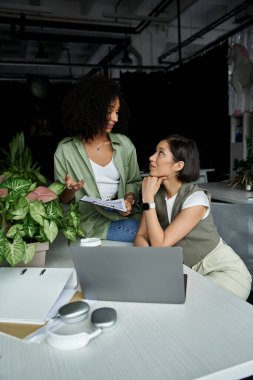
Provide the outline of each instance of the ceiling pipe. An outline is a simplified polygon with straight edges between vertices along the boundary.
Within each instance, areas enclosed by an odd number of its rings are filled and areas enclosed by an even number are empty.
[[[34,19],[29,19],[22,13],[19,18],[15,17],[8,17],[0,16],[0,23],[11,24],[12,37],[17,38],[28,38],[27,32],[25,32],[25,27],[30,26],[36,26],[41,28],[45,27],[63,29],[84,30],[100,32],[121,33],[125,35],[132,35],[139,34],[151,23],[148,21],[141,21],[136,28],[130,27],[115,26],[87,24],[87,23],[59,21],[45,20],[33,18]],[[95,67],[105,66],[110,64],[111,60],[117,56],[117,55],[130,43],[121,39],[121,41],[114,41],[116,45],[107,56],[104,57]],[[160,13],[164,11],[173,0],[162,0],[149,14],[149,16],[159,16]],[[47,34],[47,38],[53,38],[56,40],[61,41],[63,37],[66,38],[66,35],[57,38],[56,35],[51,34]],[[77,35],[74,40],[80,42],[85,42],[83,37],[80,37],[81,41]],[[97,69],[93,68],[88,75],[92,75],[96,73]],[[16,31],[16,26],[20,26],[20,36]],[[36,33],[28,36],[35,39],[36,37]],[[41,39],[41,30],[38,34],[37,39]],[[100,40],[100,43],[109,43],[107,38],[107,42]],[[44,41],[46,37],[43,32]],[[96,36],[95,40],[98,40],[98,36]],[[71,37],[72,42],[75,37]],[[117,5],[121,2],[120,0]]]
[[[210,24],[206,27],[197,32],[187,39],[182,42],[176,46],[172,48],[158,57],[158,62],[161,63],[167,63],[163,61],[165,60],[164,59],[170,55],[176,52],[183,47],[187,46],[188,45],[197,39],[201,37],[212,30],[217,26],[226,21],[237,14],[243,10],[248,6],[247,2],[246,2],[242,4],[234,8],[234,9],[223,16],[219,18]],[[177,65],[180,62],[176,62]]]
[[[189,62],[193,59],[198,57],[216,47],[227,41],[229,38],[247,28],[253,24],[253,15],[252,17],[242,24],[241,25],[226,33],[220,37],[211,42],[201,49],[194,53],[182,59],[183,63]],[[169,69],[173,68],[178,65],[178,62],[171,62],[170,65]]]
[[[100,68],[100,69],[104,68],[104,64],[96,64],[82,63],[84,64],[76,63],[59,63],[37,62],[25,62],[9,61],[7,62],[0,62],[0,67],[8,66],[9,67],[13,66],[30,67],[40,67],[38,66],[45,67],[77,67],[81,68],[85,67],[96,68]],[[162,67],[161,65],[154,66],[144,65],[146,66],[140,65],[142,66],[136,65],[131,65],[131,69],[135,69],[160,70],[166,70],[167,66]],[[119,64],[121,65],[115,64],[109,64],[108,62],[107,66],[111,68],[120,69],[130,68],[129,67],[129,65]]]
[[[175,0],[162,0],[148,15],[148,17],[158,17],[161,13],[165,11],[165,9]],[[136,28],[136,33],[140,33],[150,25],[150,21],[142,21]]]
[[[27,32],[23,29],[17,32],[13,25],[11,28],[11,37],[16,39],[27,40],[34,40],[53,41],[76,42],[81,43],[104,44],[111,44],[115,45],[125,41],[129,41],[127,37],[120,37],[100,36],[74,35],[46,33],[42,32],[38,33],[31,32]]]
[[[14,25],[21,26],[25,24],[25,26],[31,26],[43,28],[65,29],[76,30],[81,30],[101,32],[115,33],[124,34],[138,34],[142,32],[150,23],[150,21],[140,22],[138,26],[134,27],[130,27],[110,25],[95,24],[83,22],[70,22],[67,20],[62,21],[52,20],[49,16],[45,19],[33,17],[34,18],[29,18],[22,12],[18,17],[10,16],[6,16],[0,15],[0,23],[5,24],[10,24]],[[173,0],[163,0],[150,12],[149,16],[155,15],[154,18],[158,17],[160,13],[164,11]],[[105,20],[101,20],[102,23]],[[0,11],[1,14],[1,8]]]
[[[145,21],[152,23],[167,23],[171,22],[171,19],[154,17],[142,16],[138,16],[123,14],[116,13],[112,14],[112,13],[103,12],[102,15],[106,18],[114,19],[114,21],[117,21],[119,19],[126,20]]]
[[[130,44],[130,39],[128,38],[129,39],[116,46],[102,59],[99,61],[98,65],[94,66],[93,69],[87,74],[91,76],[96,74],[99,68],[101,67],[105,68],[106,67],[112,67],[111,65],[111,61],[123,50]]]
[[[18,17],[8,16],[4,16],[0,15],[0,24],[11,24],[15,25],[20,26],[25,23],[26,26],[45,28],[61,29],[80,30],[102,32],[114,33],[131,34],[135,32],[135,28],[130,27],[107,25],[86,23],[84,22],[74,22],[51,20],[47,19],[37,18],[39,19],[33,18],[29,18],[23,13]]]
[[[123,50],[127,47],[128,44],[126,44],[122,43],[121,46],[117,46],[113,49],[111,50],[109,54],[102,59],[99,63],[99,65],[110,65],[112,59],[116,57]],[[149,16],[157,15],[157,16],[167,8],[167,6],[174,0],[162,0],[155,8],[154,10],[150,12]],[[135,33],[133,34],[138,34],[142,32],[150,23],[145,21],[146,22],[141,22],[135,29]],[[93,68],[88,74],[88,75],[92,75],[96,74],[98,70],[97,68]],[[131,64],[131,68],[135,68],[132,66]],[[141,68],[138,65],[138,69]],[[127,67],[129,68],[129,64]]]
[[[177,27],[178,33],[178,49],[179,65],[181,65],[182,59],[182,54],[181,37],[181,19],[180,4],[180,0],[177,0],[177,23],[178,29]]]

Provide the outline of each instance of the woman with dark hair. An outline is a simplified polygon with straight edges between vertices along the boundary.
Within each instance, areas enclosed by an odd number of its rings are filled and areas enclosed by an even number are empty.
[[[59,143],[54,156],[54,163],[55,179],[67,185],[61,196],[62,203],[70,203],[74,198],[78,200],[85,195],[106,200],[120,198],[124,198],[127,211],[123,212],[112,211],[97,205],[85,202],[80,202],[80,208],[82,212],[82,223],[87,237],[99,237],[103,239],[132,242],[138,229],[140,217],[140,210],[138,204],[138,196],[141,185],[141,179],[135,147],[129,138],[122,133],[126,130],[128,119],[128,110],[116,81],[100,76],[84,77],[70,92],[63,101],[62,109],[63,123],[69,135]]]
[[[159,142],[155,152],[150,158],[150,175],[144,179],[142,183],[143,213],[139,229],[134,242],[134,246],[181,246],[183,250],[184,264],[203,275],[211,279],[217,284],[245,299],[249,296],[252,278],[244,263],[236,253],[221,238],[214,223],[211,213],[210,193],[191,182],[199,180],[199,152],[194,141],[179,135],[173,135]]]

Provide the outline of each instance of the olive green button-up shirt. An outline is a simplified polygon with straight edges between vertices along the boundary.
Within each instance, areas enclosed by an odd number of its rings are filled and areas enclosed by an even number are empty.
[[[59,143],[54,155],[54,172],[55,180],[65,184],[65,178],[66,174],[70,175],[75,181],[85,180],[84,188],[75,193],[76,202],[85,195],[100,198],[99,192],[91,165],[81,140],[75,137],[67,137]],[[141,178],[138,164],[136,151],[135,147],[129,138],[123,134],[109,133],[113,149],[113,161],[120,174],[120,178],[118,190],[118,198],[124,198],[126,193],[133,192],[137,201],[134,205],[130,216],[136,219],[140,219],[141,213],[138,201],[141,185]],[[85,202],[80,202],[80,209],[82,213],[82,226],[87,237],[99,237],[102,239],[106,239],[108,229],[111,221],[127,218],[122,216],[117,212],[108,212],[103,207]]]

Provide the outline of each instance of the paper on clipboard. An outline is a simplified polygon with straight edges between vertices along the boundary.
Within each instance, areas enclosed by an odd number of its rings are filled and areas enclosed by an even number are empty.
[[[76,271],[72,268],[24,268],[0,267],[0,322],[22,323],[29,324],[43,324],[48,318],[48,314],[59,297],[64,288],[69,288],[74,289],[77,284]]]
[[[80,201],[92,203],[96,205],[108,208],[114,209],[120,211],[126,212],[127,211],[124,200],[123,198],[114,200],[104,200],[97,198],[90,197],[85,195],[85,196],[80,199]]]

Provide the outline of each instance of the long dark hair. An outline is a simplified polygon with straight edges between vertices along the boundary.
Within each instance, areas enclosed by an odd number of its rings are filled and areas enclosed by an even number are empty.
[[[196,143],[192,140],[183,136],[178,135],[174,134],[164,139],[168,144],[173,157],[174,162],[183,161],[184,165],[183,169],[178,172],[178,179],[186,183],[198,180],[200,173],[199,152]]]

